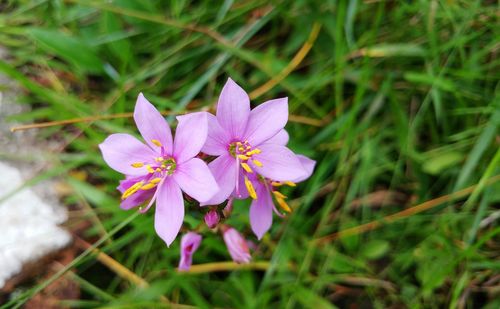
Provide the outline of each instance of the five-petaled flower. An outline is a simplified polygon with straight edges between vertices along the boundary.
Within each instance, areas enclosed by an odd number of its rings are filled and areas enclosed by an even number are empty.
[[[252,199],[258,199],[258,194],[250,179],[254,174],[258,174],[265,178],[277,181],[288,181],[302,177],[307,173],[297,156],[282,143],[276,141],[289,139],[284,127],[288,119],[288,106],[287,97],[268,101],[250,111],[250,101],[246,92],[231,79],[228,79],[220,95],[217,107],[216,116],[208,114],[208,136],[201,152],[218,157],[208,165],[221,189],[209,200],[202,203],[202,205],[214,205],[222,203],[232,194],[238,198],[246,198],[248,194]]]
[[[165,241],[168,247],[174,241],[182,225],[184,217],[184,203],[182,191],[200,202],[205,202],[214,196],[218,190],[218,186],[205,162],[200,159],[196,158],[205,142],[207,135],[207,114],[199,112],[177,117],[178,123],[175,139],[173,139],[169,125],[158,110],[140,93],[134,110],[134,119],[139,130],[147,145],[143,144],[133,136],[126,134],[111,134],[100,146],[104,159],[109,166],[117,171],[126,175],[126,179],[122,182],[118,188],[122,193],[122,199],[121,208],[128,209],[137,206],[150,199],[145,211],[156,201],[155,220],[155,229],[159,236]]]

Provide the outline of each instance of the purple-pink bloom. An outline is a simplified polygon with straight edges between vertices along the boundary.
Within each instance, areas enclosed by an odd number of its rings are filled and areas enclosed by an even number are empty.
[[[288,181],[304,176],[306,172],[295,154],[282,143],[276,143],[276,140],[288,139],[284,127],[288,119],[288,103],[286,97],[268,101],[250,111],[250,101],[246,92],[231,79],[229,78],[222,91],[218,102],[216,116],[208,114],[208,134],[206,142],[202,149],[204,153],[218,157],[208,165],[221,189],[210,200],[202,203],[202,205],[220,204],[232,194],[238,198],[245,198],[248,192],[253,199],[257,199],[258,195],[252,187],[248,177],[252,174],[259,174],[266,178],[278,181]],[[245,186],[247,190],[240,189]]]
[[[202,236],[196,233],[192,232],[188,232],[181,238],[180,259],[178,269],[184,271],[188,271],[192,264],[192,258],[194,253],[199,247],[202,240]]]
[[[312,174],[316,162],[302,155],[297,155],[298,160],[299,159],[307,173],[302,176],[291,181],[281,182],[274,181],[263,177],[252,177],[250,180],[255,188],[258,199],[253,200],[250,207],[250,223],[252,230],[259,240],[269,230],[272,224],[273,210],[276,214],[281,215],[274,205],[273,201],[273,197],[280,207],[286,212],[290,212],[291,210],[285,200],[286,196],[281,193],[277,189],[283,185],[295,186],[295,183],[300,182],[308,178]]]
[[[115,170],[126,175],[126,179],[120,183],[119,189],[122,194],[121,208],[128,209],[135,207],[150,199],[145,212],[156,200],[155,221],[155,229],[159,236],[165,241],[168,247],[174,241],[182,225],[184,216],[184,204],[182,191],[200,202],[207,202],[218,190],[218,185],[204,161],[196,157],[200,151],[207,137],[207,118],[206,113],[194,113],[177,117],[178,123],[175,140],[173,139],[169,125],[158,111],[141,93],[138,97],[134,112],[134,119],[146,145],[129,134],[112,134],[104,142],[99,145],[104,159],[109,166]]]
[[[218,210],[212,209],[205,214],[204,219],[205,222],[208,228],[213,229],[216,227],[220,220],[220,217],[217,211]]]
[[[237,231],[231,227],[225,227],[223,230],[223,238],[229,253],[231,256],[234,262],[239,263],[250,263],[251,257],[247,243],[244,237]]]

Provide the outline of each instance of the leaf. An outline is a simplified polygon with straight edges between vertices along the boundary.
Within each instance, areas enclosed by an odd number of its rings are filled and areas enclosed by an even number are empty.
[[[425,172],[429,174],[436,175],[440,173],[446,169],[457,164],[463,160],[463,154],[459,152],[451,151],[453,152],[448,152],[432,157],[425,161],[422,167]]]
[[[68,35],[53,29],[48,30],[44,29],[32,28],[28,30],[28,34],[32,36],[42,48],[68,62],[83,72],[88,73],[103,73],[104,64],[92,48],[82,40]]]
[[[390,247],[389,242],[388,242],[384,240],[372,240],[366,244],[362,249],[361,253],[365,258],[370,259],[377,259],[382,257],[389,251]]]

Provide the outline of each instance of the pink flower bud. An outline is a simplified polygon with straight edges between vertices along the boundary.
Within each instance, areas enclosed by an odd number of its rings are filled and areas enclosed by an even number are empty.
[[[246,241],[240,233],[230,226],[223,231],[223,238],[227,247],[228,251],[232,258],[236,263],[250,263],[251,258],[248,246]]]
[[[202,236],[193,232],[189,232],[183,236],[181,240],[181,249],[180,253],[181,257],[178,268],[180,270],[185,271],[189,270],[189,269],[192,264],[192,257],[194,253],[198,248],[202,240]]]
[[[219,215],[215,209],[211,209],[210,211],[205,214],[204,220],[207,226],[211,229],[215,228],[219,222],[220,218]]]

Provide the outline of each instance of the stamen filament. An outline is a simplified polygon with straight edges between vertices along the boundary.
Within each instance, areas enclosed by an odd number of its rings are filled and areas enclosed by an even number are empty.
[[[252,169],[250,167],[247,163],[241,162],[243,163],[240,163],[244,170],[249,173],[253,173]]]
[[[257,199],[257,195],[254,187],[250,180],[249,180],[247,176],[245,176],[244,179],[246,188],[247,188],[249,194],[252,199]]]

